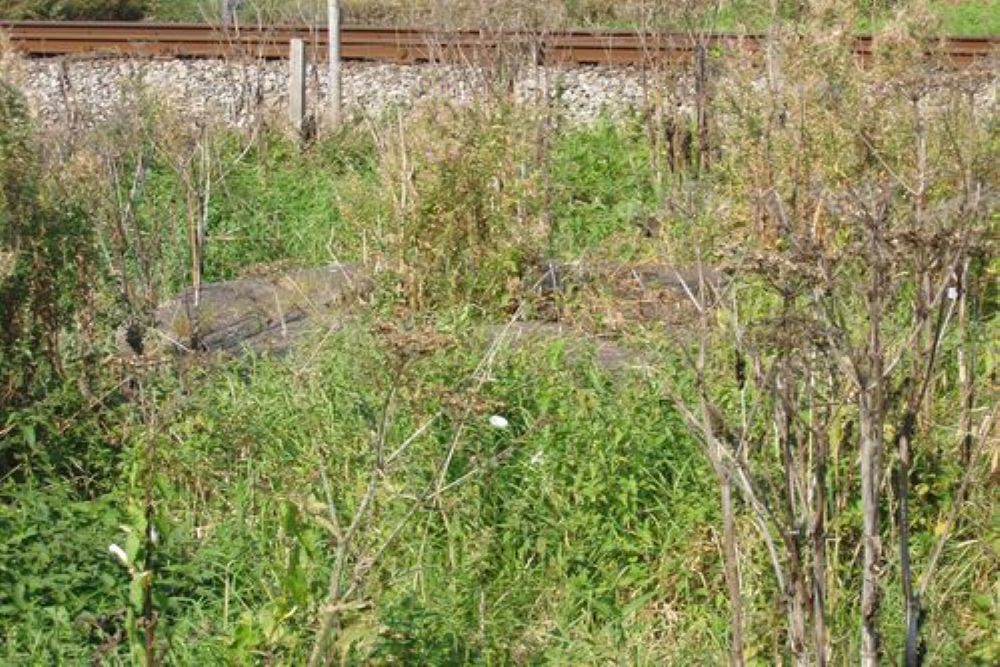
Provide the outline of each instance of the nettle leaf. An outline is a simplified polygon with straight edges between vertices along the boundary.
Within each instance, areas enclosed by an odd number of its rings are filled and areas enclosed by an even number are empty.
[[[230,641],[228,645],[231,651],[243,653],[242,652],[257,646],[262,642],[262,638],[257,629],[257,625],[254,621],[251,613],[247,611],[243,613],[231,636]]]
[[[129,560],[129,563],[136,563],[142,549],[143,539],[139,532],[133,529],[130,529],[126,537],[125,544],[125,550]]]
[[[31,424],[22,424],[20,428],[23,441],[26,446],[30,449],[34,449],[37,442],[35,427]]]
[[[136,612],[140,612],[143,608],[144,604],[145,584],[146,575],[140,575],[132,578],[129,587],[129,602],[131,606]]]
[[[127,513],[129,520],[129,526],[136,534],[145,534],[147,526],[146,509],[134,501],[128,503]]]

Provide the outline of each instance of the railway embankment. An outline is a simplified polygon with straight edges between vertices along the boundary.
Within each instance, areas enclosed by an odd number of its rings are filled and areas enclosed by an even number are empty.
[[[103,120],[142,97],[173,108],[183,116],[243,127],[283,113],[288,93],[288,68],[284,62],[270,61],[239,62],[216,60],[72,59],[25,60],[21,65],[23,87],[39,117],[46,123],[57,123],[69,117],[89,124]],[[572,120],[588,122],[604,114],[618,116],[642,109],[652,93],[649,85],[643,86],[643,75],[634,67],[614,68],[601,66],[569,69],[534,67],[522,69],[511,81],[500,81],[493,71],[454,65],[410,65],[352,62],[345,64],[343,87],[347,112],[376,117],[431,100],[443,100],[463,104],[490,95],[499,85],[513,87],[517,99],[528,102],[550,99]],[[324,97],[327,83],[312,66],[308,76],[310,98],[314,105]]]

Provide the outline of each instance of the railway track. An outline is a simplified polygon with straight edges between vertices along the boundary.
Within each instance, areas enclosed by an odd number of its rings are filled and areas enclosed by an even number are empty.
[[[345,59],[415,64],[425,62],[480,62],[506,52],[523,52],[542,65],[628,65],[652,60],[687,57],[695,50],[695,41],[686,35],[615,30],[579,30],[544,33],[523,33],[466,31],[436,32],[427,30],[354,27],[343,30],[342,51]],[[32,57],[79,55],[98,56],[134,56],[168,58],[249,58],[277,59],[286,57],[291,38],[304,38],[322,58],[326,51],[327,31],[307,26],[247,26],[232,30],[208,24],[122,22],[70,22],[0,21],[0,31],[7,33],[14,47]],[[942,53],[958,64],[965,64],[997,54],[1000,37],[947,38],[927,48]],[[757,51],[764,40],[761,36],[717,33],[706,38],[708,47],[737,47]],[[855,52],[863,58],[873,53],[873,39],[860,37],[855,40]]]

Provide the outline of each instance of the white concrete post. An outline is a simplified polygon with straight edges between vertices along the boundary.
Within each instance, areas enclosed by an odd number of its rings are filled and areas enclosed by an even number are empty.
[[[236,23],[236,14],[242,0],[221,0],[221,7],[222,25],[225,27],[233,27]]]
[[[303,39],[293,37],[290,41],[290,52],[289,61],[290,65],[289,80],[289,119],[292,126],[302,140],[305,126],[306,112],[306,74],[305,43]]]
[[[335,130],[340,124],[342,115],[341,62],[341,5],[340,0],[328,0],[328,79],[329,103],[332,125]]]

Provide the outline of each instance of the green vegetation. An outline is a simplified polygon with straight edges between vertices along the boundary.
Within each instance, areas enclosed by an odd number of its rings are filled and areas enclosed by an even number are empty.
[[[994,0],[959,1],[949,0],[943,0],[932,4],[935,11],[941,22],[941,31],[947,34],[962,35],[988,35],[993,36],[1000,35],[1000,1]]]
[[[763,30],[770,22],[771,3],[758,0],[727,0],[720,3],[718,11],[705,15],[697,3],[658,3],[647,0],[564,0],[560,3],[533,3],[505,0],[494,5],[459,0],[342,0],[348,22],[385,25],[414,24],[465,26],[501,22],[517,26],[544,25],[551,27],[582,26],[629,28],[646,25],[676,29],[685,27],[693,21],[721,30]],[[164,21],[192,21],[219,20],[220,4],[217,0],[0,0],[0,19],[63,19],[132,20],[144,17]],[[929,4],[942,33],[952,35],[1000,35],[1000,0],[934,0]],[[257,0],[243,3],[241,14],[246,21],[320,21],[325,15],[325,0]],[[898,11],[908,11],[907,3],[893,0],[857,0],[852,9],[856,12],[858,30],[868,32],[879,29]],[[784,19],[793,16],[798,3],[785,2],[779,4]]]
[[[399,378],[369,329],[359,325],[323,349],[323,361],[304,377],[293,367],[263,361],[201,377],[197,393],[149,444],[139,435],[120,452],[121,485],[92,501],[78,502],[64,484],[8,488],[0,520],[6,539],[0,557],[5,589],[14,592],[0,610],[6,662],[85,660],[105,642],[113,655],[125,650],[112,638],[126,628],[129,574],[106,555],[107,544],[118,542],[137,558],[144,515],[131,504],[142,498],[139,451],[156,445],[157,546],[157,602],[172,663],[243,662],[266,657],[293,664],[312,643],[311,606],[322,597],[331,561],[323,521],[325,500],[319,473],[326,468],[337,504],[348,513],[367,480],[366,444],[384,396]],[[434,511],[410,523],[365,588],[380,604],[352,614],[351,630],[338,641],[338,653],[444,664],[490,659],[505,662],[518,652],[542,660],[584,662],[610,658],[625,645],[638,655],[655,653],[655,635],[667,629],[655,612],[653,594],[663,577],[704,604],[703,615],[689,630],[688,656],[719,636],[714,599],[700,578],[717,576],[709,562],[700,573],[686,566],[701,559],[708,535],[692,540],[712,518],[712,509],[699,501],[709,488],[697,467],[697,449],[642,382],[624,391],[594,374],[587,364],[566,367],[559,358],[523,358],[504,365],[479,401],[502,407],[513,425],[497,433],[477,414],[448,478],[457,480],[483,460],[509,450],[503,466],[442,497]],[[475,364],[478,345],[430,354],[405,373],[389,439],[396,444],[447,397],[454,383]],[[449,415],[413,450],[399,483],[418,494],[442,448],[452,439],[459,415]],[[409,503],[386,492],[361,547],[379,540],[409,509]],[[579,420],[579,409],[590,404],[588,420]]]
[[[149,9],[149,3],[145,0],[0,0],[0,18],[23,20],[134,20],[143,18]]]
[[[935,30],[947,35],[1000,35],[1000,0],[933,0],[928,3]],[[719,28],[725,30],[747,29],[760,31],[765,30],[770,21],[769,10],[770,3],[751,0],[734,0],[723,4],[716,21]],[[914,3],[902,2],[891,0],[859,0],[852,9],[855,14],[855,24],[859,32],[866,33],[877,31],[891,21],[896,14],[910,11]]]
[[[67,134],[33,126],[14,87],[0,88],[0,563],[0,661],[4,664],[122,663],[205,664],[382,664],[724,664],[728,655],[751,664],[856,660],[861,648],[862,580],[874,573],[881,600],[872,617],[886,662],[904,654],[907,603],[920,612],[928,664],[997,664],[997,510],[991,486],[996,374],[995,122],[968,94],[969,78],[945,75],[910,36],[924,28],[901,23],[869,68],[856,68],[847,44],[817,33],[778,43],[789,84],[760,91],[757,71],[744,62],[712,62],[728,78],[705,107],[707,145],[673,99],[658,99],[634,117],[575,127],[557,109],[516,103],[501,80],[469,107],[432,103],[382,119],[358,119],[302,148],[276,126],[250,132],[193,126],[145,99],[99,126]],[[207,282],[333,261],[356,262],[375,278],[371,302],[350,312],[339,331],[311,338],[286,356],[178,356],[159,349],[123,358],[114,341],[122,324],[148,324],[155,304],[191,284],[196,265]],[[608,284],[550,295],[537,290],[539,263],[546,259],[722,266],[729,278],[702,302],[698,283],[675,304],[629,303]],[[498,325],[520,319],[559,321],[576,333],[511,349],[490,343]],[[591,333],[641,353],[643,370],[615,370],[601,364]],[[884,550],[874,571],[865,565],[865,513],[875,511]],[[861,464],[876,432],[884,443],[873,472]],[[650,72],[659,90],[689,71]],[[675,314],[636,315],[654,304]],[[821,586],[823,613],[809,611]]]

